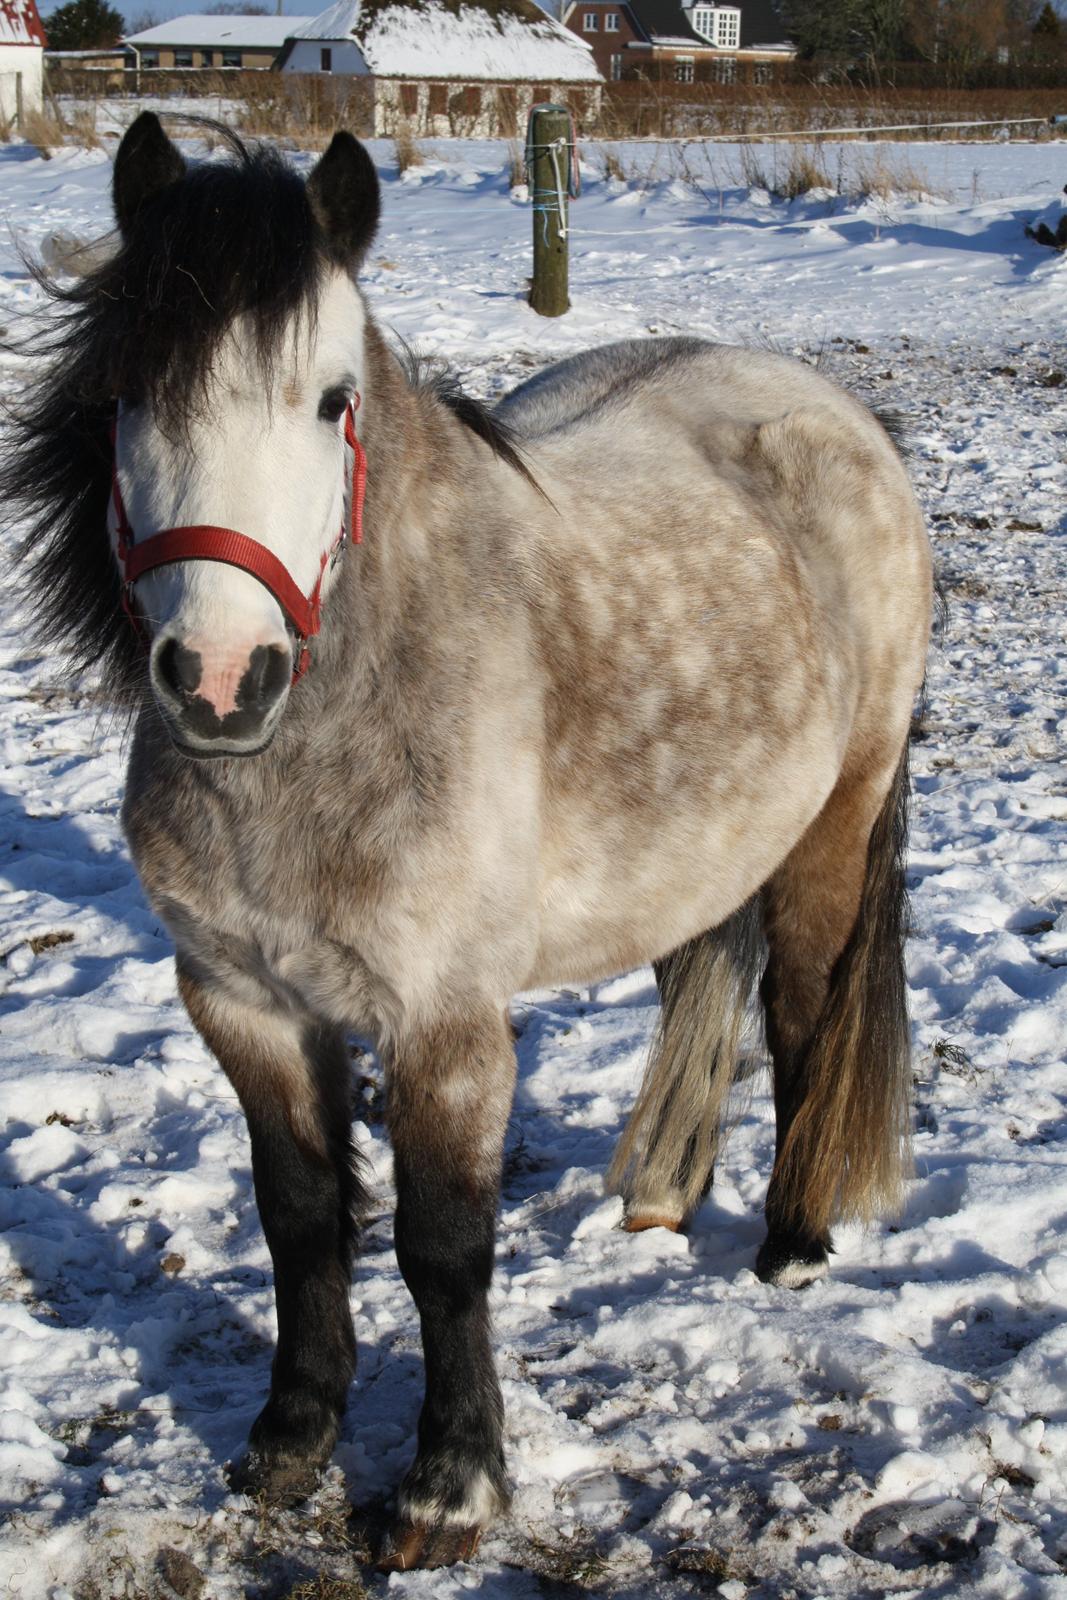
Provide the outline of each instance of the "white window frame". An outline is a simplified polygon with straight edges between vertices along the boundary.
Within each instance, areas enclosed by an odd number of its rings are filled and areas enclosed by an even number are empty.
[[[716,8],[714,13],[715,33],[713,42],[720,48],[735,49],[739,46],[740,11],[734,8]]]
[[[587,11],[583,17],[583,32],[588,33],[598,32],[599,28],[598,17],[596,13]]]
[[[693,56],[675,56],[674,61],[674,81],[681,83],[692,83],[695,79],[695,61]]]
[[[728,87],[736,82],[737,58],[733,56],[722,56],[714,59],[713,64],[715,82]]]
[[[616,32],[620,31],[619,24],[619,14],[616,12],[606,12],[604,20],[605,32]]]
[[[611,81],[622,81],[623,65],[624,58],[622,53],[614,53],[610,59],[610,67]]]
[[[710,42],[714,41],[715,11],[713,7],[705,6],[696,6],[692,14],[692,25],[695,31]]]

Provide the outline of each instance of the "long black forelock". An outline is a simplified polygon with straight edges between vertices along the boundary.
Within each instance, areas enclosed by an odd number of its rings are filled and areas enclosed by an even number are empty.
[[[139,209],[129,235],[105,263],[73,285],[57,286],[38,272],[38,281],[58,307],[47,325],[8,347],[32,360],[39,375],[13,405],[0,476],[0,495],[8,515],[24,518],[27,530],[17,551],[42,642],[60,645],[78,670],[95,669],[111,697],[128,703],[140,697],[144,682],[144,654],[120,611],[118,571],[111,555],[106,519],[111,483],[111,426],[118,400],[150,403],[161,426],[180,434],[204,409],[220,344],[237,321],[267,386],[293,317],[313,323],[318,284],[328,262],[300,177],[271,148],[249,147],[229,134],[229,156],[196,167]]]
[[[81,333],[96,344],[100,373],[111,395],[135,403],[148,400],[161,426],[178,431],[203,409],[220,344],[236,323],[269,387],[274,362],[293,317],[312,318],[324,256],[302,180],[271,147],[250,147],[231,137],[229,158],[202,163],[142,206],[117,255],[61,298],[82,310]]]

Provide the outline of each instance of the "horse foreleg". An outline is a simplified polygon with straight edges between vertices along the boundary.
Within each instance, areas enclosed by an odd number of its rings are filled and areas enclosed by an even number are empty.
[[[495,1222],[504,1137],[514,1082],[514,1055],[502,1010],[442,1025],[398,1044],[389,1063],[387,1101],[397,1183],[396,1248],[399,1265],[420,1314],[426,1379],[415,1461],[399,1490],[397,1522],[383,1550],[381,1565],[388,1570],[447,1564],[472,1554],[482,1530],[509,1501],[502,1442],[502,1399],[491,1352],[487,1297],[493,1265]]]
[[[275,1010],[240,1004],[185,972],[179,972],[179,988],[190,1017],[238,1092],[249,1126],[256,1200],[274,1268],[278,1338],[268,1401],[252,1427],[247,1455],[233,1473],[234,1486],[276,1501],[292,1501],[310,1493],[335,1444],[355,1366],[355,1345],[349,1301],[350,1267],[358,1215],[365,1199],[351,1138],[348,1061],[341,1032]]]

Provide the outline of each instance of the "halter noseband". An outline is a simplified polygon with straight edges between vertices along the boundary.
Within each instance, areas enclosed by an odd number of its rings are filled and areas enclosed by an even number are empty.
[[[310,596],[305,596],[281,561],[261,543],[235,530],[207,524],[168,528],[136,544],[120,490],[117,465],[117,421],[112,426],[112,494],[116,527],[116,556],[121,579],[121,603],[136,633],[144,637],[144,626],[134,607],[133,585],[144,573],[159,567],[190,559],[216,561],[239,568],[257,579],[273,595],[295,633],[298,651],[292,677],[293,685],[304,675],[310,662],[309,639],[319,633],[321,621],[321,590],[324,577],[349,538],[356,544],[362,543],[362,518],[367,472],[366,456],[355,429],[355,414],[361,403],[358,392],[345,409],[344,443],[353,455],[348,513],[332,546],[322,555],[319,574]]]

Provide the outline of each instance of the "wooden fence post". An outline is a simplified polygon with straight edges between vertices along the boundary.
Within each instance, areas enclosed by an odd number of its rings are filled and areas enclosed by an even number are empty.
[[[533,274],[530,302],[533,311],[547,317],[563,315],[569,308],[568,279],[568,186],[570,162],[578,158],[571,148],[571,122],[568,110],[555,106],[533,107],[530,117],[527,154],[533,210]]]

